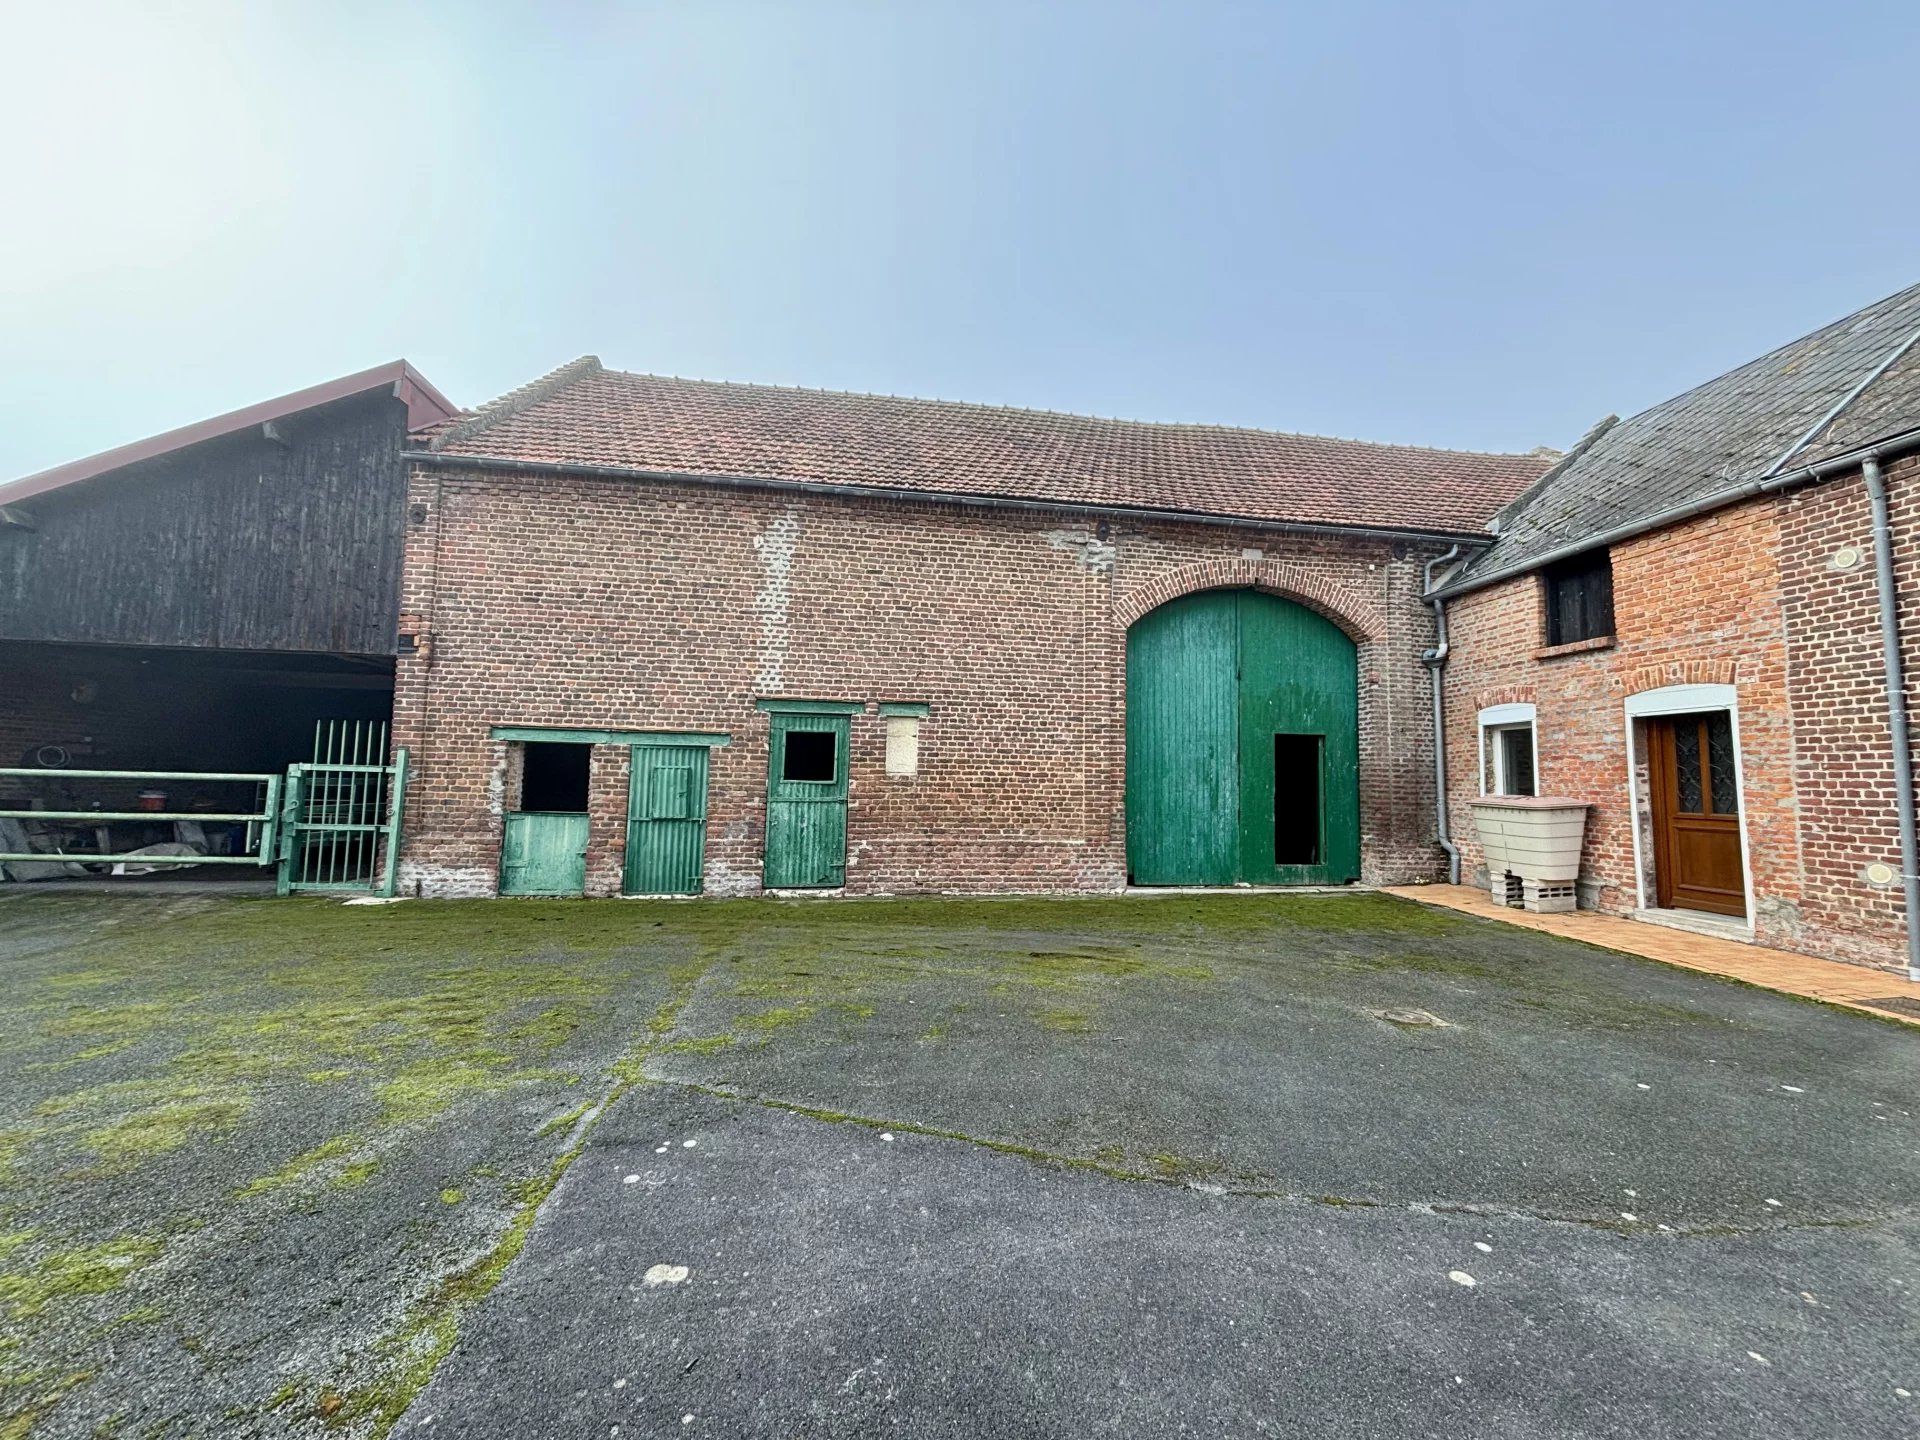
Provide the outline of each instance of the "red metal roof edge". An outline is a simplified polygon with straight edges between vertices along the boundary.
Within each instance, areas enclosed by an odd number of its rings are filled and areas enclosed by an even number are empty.
[[[407,431],[441,421],[458,412],[455,406],[405,359],[393,361],[57,466],[0,486],[0,504],[18,503],[146,460],[386,386],[407,406]]]

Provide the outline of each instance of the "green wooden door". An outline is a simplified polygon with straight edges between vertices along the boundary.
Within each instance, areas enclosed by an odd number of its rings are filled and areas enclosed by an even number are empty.
[[[1357,661],[1354,643],[1330,621],[1300,606],[1263,593],[1239,592],[1239,826],[1241,879],[1254,884],[1339,884],[1359,877],[1359,822],[1357,768]]]
[[[640,745],[631,747],[630,797],[623,885],[627,894],[697,894],[702,892],[709,752],[705,745]]]
[[[1176,885],[1343,883],[1358,878],[1357,669],[1354,643],[1329,621],[1293,603],[1253,591],[1211,591],[1180,598],[1144,616],[1128,634],[1128,862],[1134,884]]]
[[[1166,604],[1141,619],[1128,634],[1127,705],[1127,799],[1129,864],[1136,884],[1224,885],[1234,883],[1240,870],[1237,807],[1238,734],[1236,664],[1238,612],[1233,592],[1204,592]]]
[[[508,896],[576,896],[584,894],[586,852],[588,839],[588,815],[577,812],[509,812],[505,817],[499,893]]]
[[[833,888],[844,884],[850,719],[846,715],[778,712],[770,713],[769,782],[763,885],[767,888]]]

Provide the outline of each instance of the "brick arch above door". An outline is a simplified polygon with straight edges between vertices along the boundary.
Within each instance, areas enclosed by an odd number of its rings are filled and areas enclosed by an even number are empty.
[[[1376,606],[1319,572],[1289,562],[1235,558],[1197,562],[1168,571],[1122,596],[1115,610],[1121,629],[1131,628],[1142,617],[1170,601],[1195,592],[1226,588],[1252,589],[1293,601],[1333,622],[1352,640],[1364,644],[1377,640],[1386,628]]]

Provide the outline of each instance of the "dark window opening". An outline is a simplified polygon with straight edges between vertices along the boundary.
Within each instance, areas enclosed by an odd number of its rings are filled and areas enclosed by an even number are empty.
[[[1546,611],[1546,644],[1553,646],[1612,636],[1615,630],[1612,577],[1609,552],[1600,549],[1547,567],[1544,572]]]
[[[1534,796],[1536,792],[1533,734],[1532,726],[1514,726],[1493,731],[1495,744],[1499,747],[1497,773],[1497,793],[1513,796]]]
[[[521,812],[584,813],[588,808],[590,748],[587,744],[562,742],[529,742],[524,745],[520,806]]]
[[[1321,756],[1323,737],[1318,735],[1276,734],[1274,738],[1274,812],[1275,818],[1274,861],[1276,865],[1314,865],[1320,863],[1321,805]]]
[[[793,730],[786,732],[781,777],[784,781],[831,783],[836,779],[837,734],[829,730]]]

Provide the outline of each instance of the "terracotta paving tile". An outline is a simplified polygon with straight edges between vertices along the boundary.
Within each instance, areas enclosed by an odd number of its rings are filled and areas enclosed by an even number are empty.
[[[1484,890],[1464,885],[1386,886],[1386,893],[1620,951],[1671,965],[1734,978],[1756,986],[1854,1008],[1909,1024],[1920,1025],[1920,1015],[1904,1014],[1875,1003],[1891,997],[1920,1001],[1920,987],[1896,973],[1818,959],[1723,938],[1696,934],[1620,917],[1584,911],[1563,915],[1538,915],[1496,904]]]

